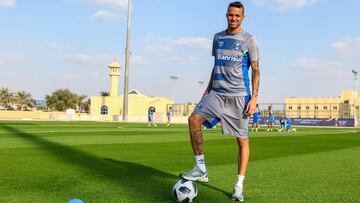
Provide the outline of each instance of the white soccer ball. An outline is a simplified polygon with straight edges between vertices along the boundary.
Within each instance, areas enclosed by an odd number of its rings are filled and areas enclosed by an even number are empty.
[[[174,199],[178,202],[192,202],[196,199],[197,195],[197,188],[195,182],[189,180],[181,179],[174,185],[172,192]]]

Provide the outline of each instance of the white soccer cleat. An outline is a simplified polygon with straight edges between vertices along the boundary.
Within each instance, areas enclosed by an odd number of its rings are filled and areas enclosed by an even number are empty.
[[[243,202],[244,200],[244,194],[243,185],[241,184],[236,184],[233,189],[232,200],[237,201]]]
[[[208,174],[207,172],[203,172],[196,166],[195,165],[194,169],[189,172],[185,173],[182,173],[178,176],[181,178],[192,181],[204,182],[207,183],[208,181]]]

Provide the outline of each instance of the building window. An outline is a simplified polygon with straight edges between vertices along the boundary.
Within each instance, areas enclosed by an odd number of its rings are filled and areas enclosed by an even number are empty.
[[[333,106],[333,110],[337,110],[338,109],[337,106]]]
[[[308,106],[306,106],[306,110],[309,110],[311,108]]]
[[[318,106],[315,106],[315,110],[318,110],[319,109]]]
[[[288,110],[292,110],[292,106],[287,107],[290,109]]]
[[[323,110],[327,110],[328,108],[329,107],[325,106],[324,105]]]
[[[301,110],[301,106],[298,106],[297,109],[300,110]]]
[[[102,106],[101,109],[101,115],[107,115],[108,113],[108,107],[106,106]]]

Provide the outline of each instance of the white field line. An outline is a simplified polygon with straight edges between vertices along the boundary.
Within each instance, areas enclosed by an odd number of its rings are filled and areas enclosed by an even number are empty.
[[[149,131],[149,129],[139,128],[132,128],[130,129],[120,129],[112,130],[114,129],[108,130],[73,130],[69,131],[63,130],[58,130],[40,131],[23,131],[20,133],[27,133],[31,134],[42,133],[60,133],[64,132],[69,133],[77,133],[82,132],[80,133],[93,132],[125,132],[144,131]],[[185,130],[178,130],[160,129],[154,129],[153,128],[154,132],[159,131],[178,132],[182,132]],[[0,132],[0,134],[15,134],[19,132],[17,132]]]
[[[24,131],[21,133],[28,133],[32,134],[39,133],[72,133],[77,133],[98,132],[127,132],[142,131],[146,131],[153,130],[154,132],[159,131],[179,132],[183,132],[184,130],[177,129],[173,129],[169,130],[170,129],[150,128],[132,128],[128,129],[122,128],[116,128],[118,129],[100,130],[58,130],[38,131],[32,131],[26,132],[28,131]],[[290,136],[294,135],[295,136],[301,134],[299,135],[312,134],[336,134],[341,133],[339,134],[348,133],[356,133],[360,131],[348,130],[346,131],[338,131],[332,132],[334,131],[328,131],[319,133],[309,132],[288,132],[290,133],[285,132],[279,133],[281,132],[267,132],[267,135],[261,134],[261,136],[278,136],[285,135]],[[15,134],[18,132],[0,132],[0,134]],[[250,133],[250,137],[254,136],[259,137],[255,135],[258,133],[248,132]],[[261,133],[263,132],[258,132]]]

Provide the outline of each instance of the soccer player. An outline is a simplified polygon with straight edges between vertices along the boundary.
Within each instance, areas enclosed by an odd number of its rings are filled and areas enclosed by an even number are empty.
[[[256,106],[256,110],[254,114],[253,115],[252,131],[253,133],[254,129],[255,129],[257,133],[259,126],[259,120],[260,114],[260,110],[258,106],[258,103]]]
[[[237,180],[234,187],[232,197],[233,200],[244,201],[243,185],[249,157],[248,121],[250,116],[255,112],[258,96],[260,76],[259,65],[259,53],[257,43],[255,37],[246,32],[241,26],[244,17],[244,5],[237,1],[229,4],[226,15],[228,25],[226,30],[225,30],[214,35],[212,53],[215,58],[214,66],[208,86],[205,91],[201,100],[188,120],[189,125],[190,137],[196,163],[192,171],[180,174],[181,178],[194,181],[208,182],[208,174],[206,169],[202,143],[203,142],[201,126],[204,122],[205,126],[210,128],[220,121],[222,125],[222,133],[228,135],[235,137],[239,148],[237,162],[238,160]],[[248,73],[250,66],[252,70],[252,77],[251,82],[252,90],[250,90],[250,83]]]
[[[278,131],[280,132],[285,131],[285,119],[280,119],[279,121],[280,125],[280,129]]]
[[[269,118],[267,124],[268,128],[267,131],[273,131],[273,127],[275,120],[273,115],[272,108],[271,106],[268,107],[269,113]]]
[[[281,132],[283,131],[286,132],[296,132],[296,128],[292,128],[291,120],[288,118],[283,118],[285,119],[280,119],[280,129],[277,131]]]
[[[167,112],[167,127],[170,127],[171,118],[172,114],[172,107],[169,107],[168,111]]]
[[[148,108],[148,124],[149,128],[152,124],[153,127],[156,127],[156,124],[153,118],[153,115],[156,110],[155,107],[151,106]]]

